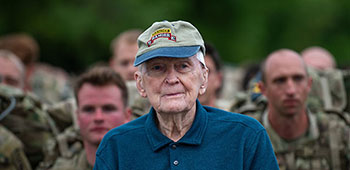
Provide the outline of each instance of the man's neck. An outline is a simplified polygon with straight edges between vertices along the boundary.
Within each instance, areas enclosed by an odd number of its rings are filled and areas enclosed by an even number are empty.
[[[190,128],[191,127],[195,117],[195,110],[196,112],[195,106],[193,111],[193,109],[188,112],[184,113],[170,114],[161,114],[157,113],[158,125],[158,127],[162,133],[163,134],[175,142],[176,142],[182,138]]]
[[[93,167],[93,166],[95,162],[96,157],[96,153],[98,146],[99,145],[95,145],[90,143],[86,141],[83,141],[84,145],[84,147],[86,155],[87,160],[89,164]]]
[[[306,109],[304,109],[299,113],[297,113],[292,116],[284,116],[279,113],[278,113],[273,110],[269,110],[268,115],[268,119],[271,126],[280,137],[287,140],[293,140],[297,139],[302,136],[306,133],[309,126],[309,123],[307,114]]]

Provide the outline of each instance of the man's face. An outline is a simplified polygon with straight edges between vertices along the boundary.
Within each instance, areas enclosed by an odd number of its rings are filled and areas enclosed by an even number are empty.
[[[80,129],[81,136],[83,137],[83,140],[93,144],[99,144],[103,137],[109,130],[113,128],[121,125],[129,121],[130,116],[128,111],[125,107],[122,100],[122,95],[120,90],[117,86],[113,85],[99,86],[94,86],[86,82],[82,87],[78,93],[78,108],[77,112],[78,116],[78,121]]]
[[[208,70],[202,66],[195,56],[187,58],[168,58],[162,57],[149,60],[142,67],[141,72],[138,71],[135,77],[137,81],[137,86],[141,95],[145,97],[147,96],[151,104],[158,113],[175,113],[186,112],[194,108],[196,99],[200,93],[204,93],[207,85]]]
[[[199,96],[198,98],[201,103],[201,104],[205,105],[209,104],[210,99],[212,98],[216,98],[216,92],[220,87],[222,83],[222,76],[220,72],[216,70],[214,61],[213,60],[211,56],[206,55],[205,57],[205,61],[206,65],[209,70],[208,81],[208,86],[205,93],[204,94]]]
[[[287,116],[292,116],[301,112],[305,108],[305,104],[308,94],[310,90],[312,81],[307,75],[306,71],[302,63],[301,58],[293,53],[290,53],[282,55],[272,57],[266,62],[265,77],[266,82],[261,84],[261,89],[263,94],[267,97],[269,104],[269,108],[273,109],[282,115]]]
[[[111,62],[111,67],[122,76],[123,79],[127,81],[134,80],[134,73],[138,70],[136,69],[138,68],[133,66],[134,61],[138,48],[137,43],[130,44],[123,42],[122,42],[115,48],[117,48],[113,55],[113,59]]]
[[[2,83],[6,85],[22,89],[23,87],[23,81],[24,81],[20,71],[13,62],[6,58],[2,57],[0,57],[0,83]]]

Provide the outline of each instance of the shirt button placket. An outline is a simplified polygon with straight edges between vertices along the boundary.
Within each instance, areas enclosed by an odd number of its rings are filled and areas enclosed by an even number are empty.
[[[170,159],[172,166],[171,164],[171,169],[177,169],[181,168],[179,166],[178,153],[177,155],[178,150],[178,146],[174,143],[169,145]]]

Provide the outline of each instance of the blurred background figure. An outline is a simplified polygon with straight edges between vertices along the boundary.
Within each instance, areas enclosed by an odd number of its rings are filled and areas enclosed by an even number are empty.
[[[22,89],[24,88],[25,70],[25,68],[23,64],[16,55],[9,51],[0,49],[0,83],[17,88]]]
[[[150,103],[146,99],[141,97],[138,92],[136,87],[136,83],[134,79],[134,74],[138,69],[133,65],[138,48],[137,40],[138,36],[142,33],[142,29],[130,29],[121,33],[116,37],[112,41],[110,45],[112,56],[109,63],[111,68],[121,75],[125,82],[127,86],[129,97],[128,103],[132,110],[132,119],[142,116],[145,112],[146,114],[150,108]]]
[[[217,107],[220,108],[227,110],[227,108],[222,108],[224,106],[217,102],[220,95],[223,84],[223,79],[222,64],[220,56],[218,52],[215,47],[211,44],[209,43],[205,43],[206,52],[205,57],[205,63],[209,70],[208,81],[208,86],[204,94],[199,96],[198,98],[201,104],[213,107]]]
[[[336,68],[336,63],[333,55],[327,50],[321,47],[317,46],[313,46],[305,49],[301,52],[301,55],[307,65],[312,67],[316,69],[323,70],[332,68]]]
[[[56,147],[49,147],[48,153],[50,153],[45,161],[40,164],[40,169],[63,170],[76,170],[81,169],[88,170],[92,170],[95,160],[95,155],[97,148],[103,137],[109,130],[130,121],[131,115],[131,111],[127,105],[128,97],[127,88],[124,81],[121,76],[109,67],[96,66],[84,73],[78,78],[74,90],[77,103],[77,111],[76,111],[78,130],[71,127],[67,128],[63,133],[49,143],[56,143]]]
[[[343,170],[348,169],[350,160],[347,156],[350,152],[349,148],[350,144],[349,141],[350,129],[338,115],[332,113],[326,114],[320,110],[314,112],[310,110],[307,102],[308,96],[312,86],[312,79],[308,73],[306,65],[300,55],[294,51],[287,49],[281,49],[269,54],[262,66],[262,77],[259,86],[263,95],[267,97],[267,107],[253,114],[247,114],[260,121],[268,133],[270,138],[279,163],[280,169],[308,169],[312,170],[329,169],[336,169]]]
[[[21,60],[25,66],[26,73],[25,77],[24,90],[33,92],[35,94],[40,98],[42,102],[51,104],[55,102],[64,100],[70,97],[72,97],[72,93],[70,85],[70,79],[67,73],[63,70],[59,68],[46,64],[40,63],[37,61],[39,57],[39,51],[40,51],[38,43],[36,42],[34,38],[27,34],[21,33],[15,34],[10,34],[0,37],[0,49],[5,49],[10,51],[17,55]]]
[[[136,29],[130,29],[120,34],[115,38],[112,40],[111,45],[112,58],[110,60],[110,64],[111,68],[120,74],[125,81],[133,81],[134,79],[134,74],[137,70],[137,68],[133,66],[134,60],[138,49],[137,40],[138,36],[142,33],[142,30]]]
[[[31,167],[23,149],[23,145],[19,139],[3,126],[2,126],[0,121],[0,169],[3,170],[31,170]]]

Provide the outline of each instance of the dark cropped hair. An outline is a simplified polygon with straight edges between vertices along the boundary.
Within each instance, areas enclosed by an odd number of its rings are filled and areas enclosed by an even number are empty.
[[[12,52],[19,57],[19,58],[23,63],[26,66],[34,62],[38,59],[39,55],[39,46],[37,42],[31,35],[24,33],[13,33],[15,34],[11,34],[5,35],[0,37],[0,48],[8,50]]]
[[[86,72],[79,76],[75,84],[74,91],[75,96],[77,103],[79,103],[78,98],[78,94],[83,85],[87,83],[91,84],[95,86],[101,86],[114,85],[118,87],[121,91],[122,95],[122,99],[125,107],[126,106],[128,105],[128,92],[127,87],[124,81],[121,76],[112,69],[108,67],[104,66],[97,66],[90,69]]]
[[[214,62],[216,72],[217,71],[222,73],[223,75],[222,69],[223,65],[221,59],[221,58],[216,48],[215,48],[213,44],[206,42],[205,41],[206,55],[209,56]],[[216,93],[216,96],[219,96],[222,90],[224,82],[223,83],[223,78],[222,81],[221,86],[217,89],[215,93]]]

